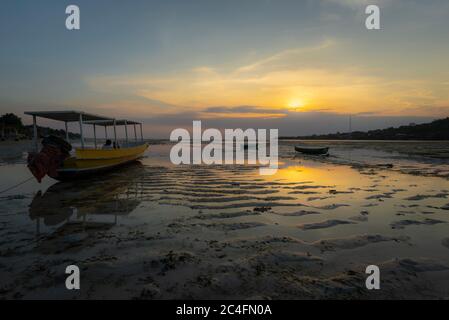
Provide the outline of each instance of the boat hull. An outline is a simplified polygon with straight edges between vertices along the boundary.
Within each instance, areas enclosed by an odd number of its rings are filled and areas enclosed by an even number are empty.
[[[298,152],[306,154],[315,155],[323,155],[328,154],[329,147],[305,147],[295,146],[295,150]]]
[[[140,158],[148,147],[147,143],[141,145],[129,148],[104,150],[88,149],[76,149],[76,156],[69,158],[64,161],[63,167],[57,170],[58,175],[55,178],[60,181],[64,181],[87,177],[92,177],[92,175],[106,171],[112,170],[116,168],[127,164]]]

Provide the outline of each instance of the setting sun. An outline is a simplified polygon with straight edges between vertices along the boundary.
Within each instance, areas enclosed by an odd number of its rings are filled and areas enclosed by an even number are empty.
[[[293,109],[297,109],[303,107],[304,105],[303,101],[302,101],[298,99],[294,99],[296,100],[291,100],[288,104],[288,108]]]

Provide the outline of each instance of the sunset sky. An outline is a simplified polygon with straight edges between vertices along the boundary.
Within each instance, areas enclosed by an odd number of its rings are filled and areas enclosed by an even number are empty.
[[[206,127],[246,127],[279,128],[281,135],[297,135],[348,130],[348,116],[352,114],[355,131],[423,121],[449,116],[449,1],[445,0],[237,0],[213,0],[119,1],[1,0],[0,5],[0,113],[13,112],[23,117],[24,110],[54,110],[75,109],[112,116],[144,120],[146,136],[166,137],[173,128],[191,125],[192,120],[202,120]],[[378,4],[381,8],[381,31],[370,31],[365,28],[365,8],[367,4]],[[81,9],[81,31],[65,30],[65,6],[76,3]]]

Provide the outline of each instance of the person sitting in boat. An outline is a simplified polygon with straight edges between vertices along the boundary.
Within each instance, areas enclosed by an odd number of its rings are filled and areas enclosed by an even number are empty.
[[[102,147],[102,149],[112,149],[112,141],[108,139]]]

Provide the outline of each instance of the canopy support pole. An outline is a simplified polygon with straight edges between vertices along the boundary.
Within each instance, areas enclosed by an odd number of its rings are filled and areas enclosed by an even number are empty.
[[[38,139],[37,124],[37,120],[35,115],[33,115],[33,133],[34,139],[33,137],[35,149],[36,152],[39,152],[38,143]]]
[[[140,125],[141,141],[143,142],[143,135],[142,124],[140,122],[139,126]]]
[[[136,128],[136,124],[133,125],[134,129],[135,140],[137,143],[137,135]]]
[[[84,143],[83,126],[83,118],[82,114],[80,114],[79,119],[80,130],[81,138],[81,148],[84,149]]]
[[[66,141],[69,142],[69,137],[68,128],[68,124],[66,120],[65,123],[65,129],[66,137]]]
[[[107,141],[108,137],[107,126],[105,124],[104,128],[105,134],[105,138]]]
[[[113,122],[114,130],[114,140],[117,148],[117,142],[116,127],[116,121],[114,118]]]
[[[95,149],[97,148],[96,131],[96,126],[97,125],[93,124],[94,139],[94,143]]]
[[[128,132],[127,125],[127,121],[125,120],[124,122],[125,126],[125,131],[126,139],[126,143],[128,146]]]

